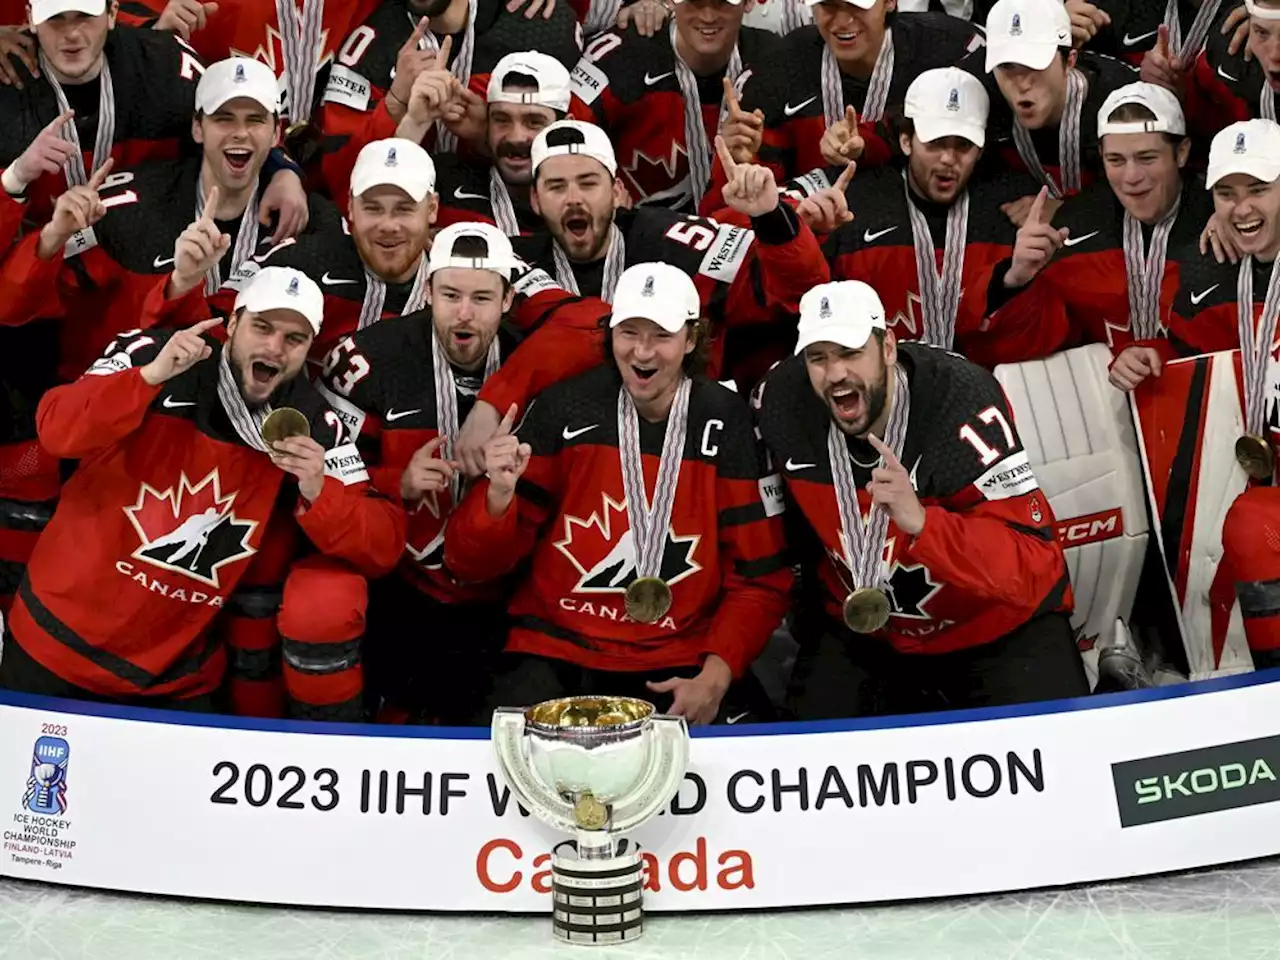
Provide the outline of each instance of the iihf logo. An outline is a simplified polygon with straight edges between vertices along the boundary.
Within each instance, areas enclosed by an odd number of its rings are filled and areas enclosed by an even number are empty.
[[[1010,36],[1022,36],[1021,19],[1019,13],[1014,13],[1011,23],[1010,30]]]
[[[233,82],[237,84],[246,83],[247,79],[244,66],[243,64],[237,64],[235,70]]]
[[[829,300],[827,297],[823,297],[820,304],[819,319],[827,319],[832,316],[832,312]]]
[[[67,808],[66,793],[66,782],[69,746],[66,740],[49,736],[42,736],[35,741],[30,774],[22,800],[23,806],[35,814],[57,816],[65,813]]]
[[[390,167],[397,166],[398,162],[397,155],[397,151],[395,147],[390,147],[387,153],[385,162],[385,166]]]
[[[952,88],[948,99],[947,108],[948,111],[957,112],[960,110],[958,88]]]
[[[1246,152],[1246,138],[1244,133],[1238,133],[1235,142],[1233,153],[1236,154],[1242,154]]]
[[[655,278],[651,275],[646,278],[646,280],[641,295],[644,297],[654,297],[654,286]]]
[[[299,296],[299,279],[295,277],[290,280],[289,286],[286,291],[287,295],[295,297]]]

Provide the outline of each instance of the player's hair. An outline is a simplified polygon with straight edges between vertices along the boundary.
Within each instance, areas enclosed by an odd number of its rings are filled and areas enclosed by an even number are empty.
[[[450,251],[452,256],[464,258],[486,258],[489,254],[489,245],[483,237],[472,235],[464,235],[456,238]],[[511,286],[510,276],[500,275],[502,280],[502,289],[504,298]]]
[[[687,377],[705,372],[708,358],[709,325],[706,320],[700,318],[686,323],[686,328],[694,341],[694,348],[683,358],[682,368]],[[605,335],[603,340],[605,360],[607,364],[616,368],[616,362],[613,355],[612,344],[613,331],[609,325],[610,317],[606,316],[600,321]]]
[[[1138,123],[1158,120],[1156,114],[1146,105],[1139,103],[1124,103],[1115,109],[1107,118],[1108,122],[1125,123]],[[1176,149],[1187,137],[1181,135],[1165,132],[1162,136],[1166,142]]]

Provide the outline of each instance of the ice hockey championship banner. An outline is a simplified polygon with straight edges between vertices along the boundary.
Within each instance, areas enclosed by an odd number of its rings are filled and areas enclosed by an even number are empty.
[[[645,856],[646,903],[651,911],[715,910],[900,900],[1051,886],[1193,868],[1280,853],[1280,675],[1266,672],[1182,686],[1028,707],[866,721],[719,729],[694,735],[689,772],[670,807],[636,834]],[[278,723],[166,714],[0,694],[0,875],[98,888],[252,902],[414,910],[544,912],[549,909],[549,849],[562,838],[518,808],[497,772],[487,732]]]

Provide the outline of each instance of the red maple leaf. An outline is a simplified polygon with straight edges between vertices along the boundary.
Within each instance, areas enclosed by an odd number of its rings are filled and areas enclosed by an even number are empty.
[[[689,167],[683,146],[672,142],[670,156],[652,158],[637,149],[633,154],[633,161],[622,170],[628,181],[628,188],[634,197],[639,201],[668,194],[689,175]]]
[[[585,519],[565,515],[563,539],[554,544],[574,565],[584,576],[605,559],[630,526],[624,501],[616,502],[606,494],[601,494],[602,509]]]
[[[138,501],[134,506],[124,509],[145,545],[177,528],[186,518],[200,514],[211,508],[221,514],[228,512],[236,497],[235,493],[222,497],[216,468],[194,485],[183,472],[176,488],[158,491],[146,484],[142,483]]]

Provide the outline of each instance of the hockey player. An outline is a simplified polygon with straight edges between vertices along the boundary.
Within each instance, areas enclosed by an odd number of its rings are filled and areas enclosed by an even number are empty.
[[[531,571],[510,605],[514,623],[507,644],[513,665],[496,680],[493,704],[523,704],[559,696],[594,693],[652,698],[662,710],[701,723],[757,709],[744,703],[745,685],[732,692],[786,610],[790,574],[782,554],[781,493],[776,476],[767,476],[745,404],[734,393],[697,375],[704,332],[700,299],[689,276],[669,264],[636,264],[619,279],[608,335],[607,364],[543,392],[515,433],[512,409],[485,450],[489,478],[474,485],[452,517],[445,536],[445,563],[460,580],[483,581],[504,575],[532,553]]]
[[[460,584],[443,562],[445,525],[464,482],[453,450],[458,432],[484,382],[515,349],[519,338],[504,321],[514,299],[511,279],[519,268],[507,236],[490,224],[470,223],[448,226],[434,237],[427,269],[426,309],[380,321],[339,342],[326,364],[321,389],[362,439],[374,486],[404,502],[409,513],[407,542],[398,573],[374,585],[366,654],[369,692],[390,707],[383,716],[405,710],[411,718],[457,725],[471,722],[483,704],[506,630],[505,583]],[[549,372],[555,369],[557,358],[543,351],[536,361]],[[406,624],[423,624],[420,630],[406,630]],[[539,350],[532,341],[520,350]]]
[[[533,174],[531,155],[533,142],[542,130],[566,116],[571,107],[570,74],[560,62],[545,54],[531,51],[505,56],[492,71],[487,92],[487,151],[493,162],[487,165],[476,158],[447,153],[437,157],[440,205],[439,224],[443,226],[458,222],[480,220],[496,224],[508,236],[526,235],[544,229],[543,222],[531,207],[530,196]]]
[[[638,204],[652,204],[695,214],[710,182],[715,136],[723,134],[732,151],[738,144],[732,130],[742,127],[744,151],[737,158],[748,161],[758,148],[765,118],[761,112],[747,113],[739,109],[736,88],[756,65],[774,55],[782,40],[769,31],[741,26],[747,5],[741,0],[678,0],[669,26],[646,38],[635,29],[610,31],[591,41],[574,71],[574,93],[591,108],[593,121],[609,134],[618,158],[625,186]]]
[[[1182,111],[1175,97],[1162,87],[1140,82],[1114,90],[1100,109],[1097,123],[1106,179],[1067,199],[1048,225],[1042,208],[1035,209],[1019,232],[1013,256],[998,266],[997,282],[1008,291],[1023,291],[1001,307],[1005,294],[993,290],[993,327],[1012,325],[1039,330],[1053,351],[1084,342],[1105,342],[1115,355],[1110,382],[1127,391],[1170,359],[1203,348],[1195,325],[1169,325],[1182,263],[1199,260],[1198,237],[1212,210],[1204,190],[1182,174],[1190,153]]]
[[[910,82],[924,70],[952,65],[982,44],[980,30],[968,22],[939,13],[906,14],[896,12],[897,0],[823,0],[810,3],[815,23],[790,32],[775,53],[756,64],[742,91],[741,110],[748,114],[760,109],[765,122],[759,156],[780,181],[828,164],[857,160],[863,168],[886,163],[894,153],[893,136],[877,125],[901,105]],[[718,163],[713,171],[713,185],[704,198],[700,212],[707,213],[723,205],[717,194],[726,174]]]
[[[296,271],[266,268],[239,294],[225,347],[205,335],[217,319],[178,332],[132,331],[116,338],[80,380],[47,393],[39,410],[40,440],[54,455],[82,460],[34,554],[10,618],[0,670],[0,686],[40,694],[209,710],[223,677],[226,654],[208,627],[261,545],[264,528],[281,500],[319,553],[293,568],[281,617],[287,678],[300,710],[308,715],[359,716],[358,638],[363,621],[364,579],[390,570],[403,547],[405,526],[402,508],[370,489],[365,467],[334,413],[301,373],[311,340],[321,326],[323,301],[317,285]]]
[[[326,137],[323,165],[325,181],[334,195],[342,195],[357,154],[369,142],[397,135],[419,142],[436,154],[451,152],[478,132],[483,140],[485,95],[491,72],[504,55],[537,49],[571,69],[581,54],[581,37],[572,8],[565,4],[558,5],[549,19],[510,12],[500,0],[395,0],[378,7],[351,32],[324,82],[321,118]],[[411,115],[409,108],[414,95],[427,94],[428,110],[420,117]]]
[[[907,158],[905,172],[886,166],[858,172],[847,189],[848,206],[858,217],[834,232],[824,246],[835,279],[861,279],[875,288],[887,310],[887,322],[899,340],[921,340],[962,353],[985,366],[1046,356],[1056,345],[1045,341],[1041,328],[1034,323],[993,325],[987,322],[987,295],[996,267],[1012,253],[1015,231],[998,208],[1036,186],[1027,175],[1008,173],[983,177],[976,172],[983,157],[989,100],[981,81],[956,67],[924,71],[908,87],[898,145]],[[805,192],[829,183],[829,175],[814,171],[794,182]]]
[[[1070,18],[1059,0],[998,0],[987,18],[987,48],[969,56],[964,65],[977,74],[983,60],[995,107],[988,128],[1002,156],[1012,169],[1029,172],[1051,194],[1050,212],[1062,198],[1078,191],[1102,173],[1095,120],[1100,107],[1112,90],[1140,79],[1136,71],[1122,62],[1073,49]],[[1035,194],[1030,194],[1006,206],[1006,213],[1018,227],[1025,221]]]
[[[761,437],[782,474],[813,548],[796,541],[814,596],[820,591],[824,623],[804,638],[796,675],[795,711],[804,719],[1014,703],[1087,694],[1088,686],[1070,626],[1071,588],[1047,498],[1039,489],[1002,392],[991,375],[960,357],[929,345],[897,342],[874,290],[857,280],[818,286],[803,299],[797,355],[772,370],[754,398]]]

